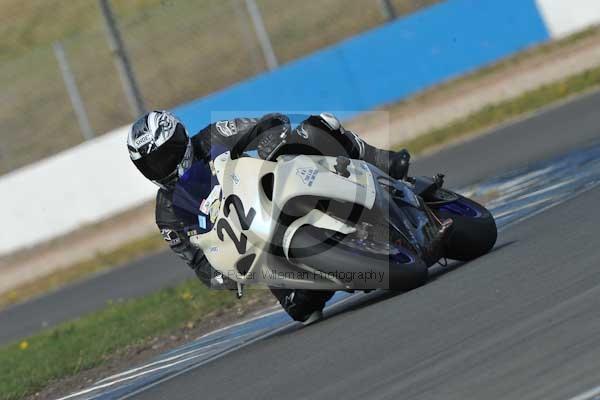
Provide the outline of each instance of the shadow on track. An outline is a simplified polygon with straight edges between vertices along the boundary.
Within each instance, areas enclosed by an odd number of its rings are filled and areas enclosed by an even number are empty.
[[[324,319],[311,325],[316,325],[326,320],[347,312],[356,311],[380,302],[402,295],[407,292],[398,292],[383,290],[375,290],[375,291],[352,297],[340,304],[333,304],[324,311]],[[445,275],[458,269],[463,266],[468,264],[468,262],[451,261],[447,266],[436,265],[430,268],[429,273],[429,278],[426,285],[439,279]],[[300,323],[278,332],[275,336],[287,335],[294,332],[299,329],[304,328]],[[513,240],[495,246],[488,254],[492,254],[512,245],[518,241]]]

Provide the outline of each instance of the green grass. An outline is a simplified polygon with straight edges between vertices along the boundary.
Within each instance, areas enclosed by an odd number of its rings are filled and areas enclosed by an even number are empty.
[[[421,153],[429,149],[440,146],[452,141],[479,133],[485,129],[508,121],[514,118],[536,110],[555,102],[600,86],[600,68],[594,68],[552,84],[545,85],[537,89],[527,92],[516,98],[488,106],[462,119],[457,120],[449,125],[429,132],[416,138],[398,145],[397,148],[406,148],[411,152],[415,154]]]
[[[73,375],[102,363],[118,352],[130,346],[143,343],[154,337],[188,325],[201,323],[208,316],[227,312],[239,301],[229,291],[218,291],[210,290],[194,279],[173,288],[161,290],[155,293],[136,300],[110,304],[104,309],[71,322],[61,324],[57,327],[32,336],[22,341],[0,348],[0,400],[17,399],[36,392],[55,380]],[[261,290],[247,292],[246,300],[269,294]]]

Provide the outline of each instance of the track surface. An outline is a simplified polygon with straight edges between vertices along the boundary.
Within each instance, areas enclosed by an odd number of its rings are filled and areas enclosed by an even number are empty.
[[[380,296],[365,307],[358,307],[330,317],[320,323],[304,329],[295,329],[247,347],[157,386],[135,397],[142,399],[196,399],[201,392],[203,398],[234,398],[257,399],[271,398],[352,399],[567,399],[600,384],[600,247],[594,237],[600,222],[600,213],[590,213],[600,202],[600,189],[596,189],[504,231],[494,253],[439,276],[422,288],[394,297]]]
[[[523,166],[536,161],[545,160],[578,148],[585,147],[600,139],[600,92],[594,92],[564,103],[547,108],[526,119],[492,130],[486,135],[478,137],[466,143],[462,143],[416,161],[411,168],[412,175],[431,175],[441,171],[447,175],[446,182],[449,187],[458,188],[480,181],[508,170]]]
[[[176,377],[137,395],[135,399],[196,399],[201,392],[202,397],[211,398],[412,399],[568,399],[600,385],[600,250],[596,232],[600,223],[600,188],[596,189],[504,230],[494,252],[482,258],[439,275],[423,288],[394,297],[376,294],[366,303],[329,317],[320,323],[304,329],[293,328]],[[543,116],[555,137],[561,130],[560,124],[574,125],[567,131],[576,132],[578,123],[583,122],[583,136],[557,136],[564,141],[560,148],[550,148],[547,138],[543,145],[529,151],[524,150],[523,137],[541,142],[545,135],[532,135],[520,129],[541,129],[536,118],[502,129],[503,133],[494,133],[424,160],[416,168],[435,168],[435,163],[447,159],[464,166],[455,157],[464,156],[469,162],[463,173],[450,182],[454,186],[465,185],[499,170],[493,156],[504,157],[502,152],[512,146],[515,150],[506,155],[511,167],[538,160],[587,144],[599,137],[600,124],[595,126],[587,118],[561,119],[562,108]],[[513,145],[506,147],[504,140],[513,140]]]
[[[486,135],[418,160],[413,165],[413,173],[428,175],[438,172],[448,173],[447,182],[450,187],[460,187],[513,168],[520,167],[534,161],[546,159],[589,144],[600,137],[600,93],[594,93],[540,113],[524,121],[494,130]],[[131,264],[26,303],[21,304],[0,312],[0,344],[16,340],[33,333],[40,329],[84,314],[102,307],[109,300],[137,297],[165,286],[172,285],[192,275],[185,265],[171,254],[163,253]]]

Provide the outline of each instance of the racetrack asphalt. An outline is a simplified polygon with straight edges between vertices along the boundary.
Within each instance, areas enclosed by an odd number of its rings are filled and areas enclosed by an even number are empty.
[[[421,288],[393,297],[383,294],[371,297],[369,303],[339,312],[314,325],[303,328],[296,327],[227,355],[149,389],[134,397],[138,399],[159,399],[234,398],[255,399],[276,398],[347,399],[545,399],[569,399],[600,385],[600,248],[596,232],[600,222],[600,213],[596,212],[600,199],[600,187],[504,230],[494,252],[441,274]]]
[[[600,138],[600,91],[582,96],[563,104],[546,109],[527,119],[498,128],[483,136],[461,143],[429,156],[418,159],[413,164],[411,173],[417,175],[431,175],[437,172],[446,173],[448,187],[458,188],[514,168],[562,154],[574,149],[587,146]],[[0,312],[0,344],[20,339],[41,329],[85,314],[101,308],[110,300],[135,298],[166,286],[173,285],[194,274],[176,257],[169,253],[161,253],[132,263],[25,303],[16,305]]]

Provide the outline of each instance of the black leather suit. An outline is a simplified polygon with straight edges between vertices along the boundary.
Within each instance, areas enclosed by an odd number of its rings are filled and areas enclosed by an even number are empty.
[[[265,158],[275,152],[279,154],[320,154],[332,156],[345,156],[356,159],[362,159],[393,175],[399,175],[390,170],[390,162],[398,158],[398,154],[408,162],[408,152],[395,153],[381,150],[367,144],[350,131],[345,130],[333,116],[326,114],[319,116],[310,116],[292,130],[288,116],[280,114],[268,114],[261,118],[238,118],[227,121],[219,121],[206,127],[191,139],[194,150],[194,159],[208,162],[211,157],[208,149],[221,148],[223,152],[240,145],[246,151],[257,150],[259,157]],[[178,255],[193,269],[200,280],[207,285],[214,288],[234,288],[232,281],[216,278],[220,275],[210,266],[201,249],[193,246],[189,238],[198,233],[196,216],[178,209],[173,203],[173,190],[159,189],[156,200],[156,222],[164,238],[174,252]],[[293,291],[282,289],[272,289],[273,293],[292,317],[301,320],[307,312],[320,307],[331,297],[332,293],[324,292]],[[285,142],[282,146],[282,135],[286,137]]]

